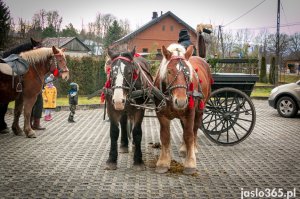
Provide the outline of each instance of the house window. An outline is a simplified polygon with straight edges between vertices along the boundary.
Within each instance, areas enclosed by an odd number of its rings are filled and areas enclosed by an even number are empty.
[[[160,54],[161,54],[161,49],[157,49],[157,53]]]
[[[165,25],[162,26],[162,31],[165,31]]]
[[[142,52],[147,53],[148,52],[148,48],[144,48],[143,47]]]
[[[170,31],[173,31],[174,29],[173,25],[170,26]]]

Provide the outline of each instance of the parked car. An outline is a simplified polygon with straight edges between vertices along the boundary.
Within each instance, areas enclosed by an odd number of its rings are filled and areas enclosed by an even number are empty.
[[[270,106],[276,109],[277,109],[278,113],[283,117],[287,117],[288,118],[293,117],[297,114],[300,107],[300,80],[295,83],[292,83],[283,85],[276,87],[272,90],[268,100]]]

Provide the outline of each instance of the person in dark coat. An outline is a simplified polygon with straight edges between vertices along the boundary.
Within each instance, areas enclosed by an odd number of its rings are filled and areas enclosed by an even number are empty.
[[[190,36],[187,29],[181,29],[179,33],[179,38],[178,43],[185,47],[186,50],[190,45],[193,45],[194,47],[193,56],[196,56],[196,50],[195,45],[191,42],[190,37]]]
[[[69,105],[70,113],[68,118],[68,122],[72,123],[76,122],[74,120],[74,118],[76,107],[78,104],[78,93],[79,87],[77,83],[73,82],[71,83],[70,84],[70,88],[72,88],[68,91],[69,101]]]

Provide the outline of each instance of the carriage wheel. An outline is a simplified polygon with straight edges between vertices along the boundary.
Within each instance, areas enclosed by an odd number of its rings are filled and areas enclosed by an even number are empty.
[[[232,88],[222,88],[216,90],[212,92],[209,100],[206,105],[203,117],[202,129],[205,135],[212,141],[218,144],[223,145],[233,145],[238,143],[244,140],[249,136],[253,129],[255,125],[256,118],[256,114],[254,105],[249,96],[239,90]]]

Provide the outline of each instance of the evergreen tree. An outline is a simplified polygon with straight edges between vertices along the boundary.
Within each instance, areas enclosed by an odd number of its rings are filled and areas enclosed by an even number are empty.
[[[269,83],[271,84],[275,84],[275,57],[272,57],[271,62],[271,64],[269,76]]]
[[[61,36],[64,37],[77,37],[78,35],[77,31],[74,27],[72,23],[69,23],[69,25],[67,25],[65,29],[62,30]]]
[[[55,29],[52,25],[51,25],[47,27],[43,30],[42,35],[43,38],[50,37],[56,37],[57,35],[57,33]]]
[[[261,61],[260,76],[260,82],[267,83],[266,67],[266,61],[265,57],[262,57]]]
[[[114,42],[122,37],[122,33],[123,31],[122,29],[116,20],[114,20],[113,24],[108,28],[108,32],[107,33],[104,40],[104,47],[107,48]]]
[[[3,1],[4,0],[0,0],[0,49],[4,49],[5,48],[5,44],[8,38],[8,34],[10,29],[10,13],[9,9]]]

